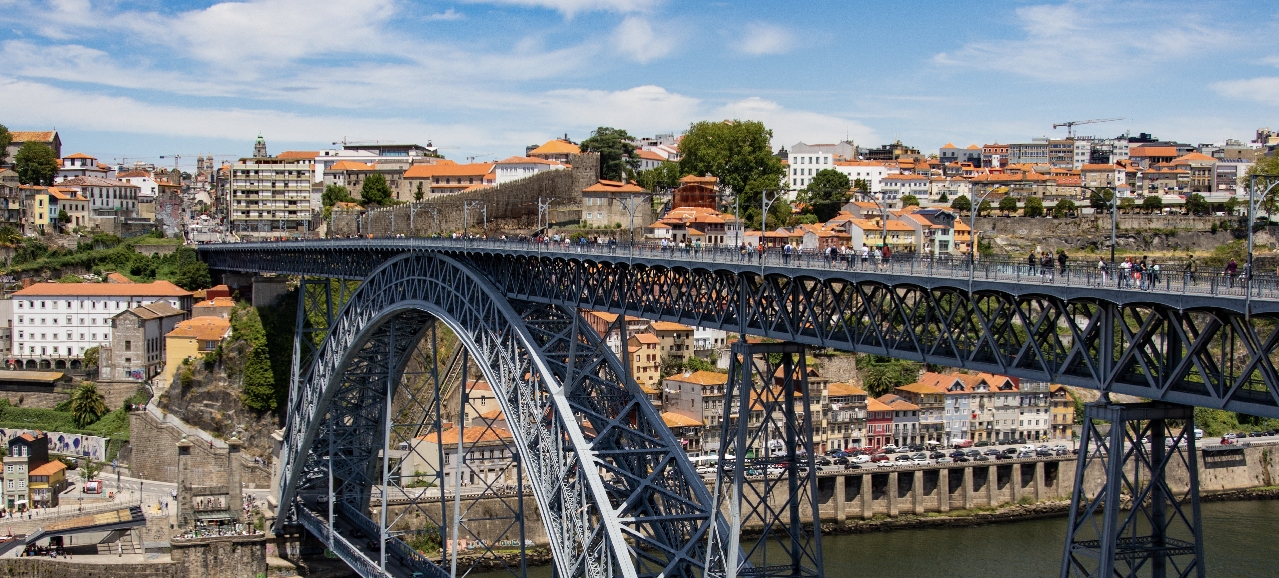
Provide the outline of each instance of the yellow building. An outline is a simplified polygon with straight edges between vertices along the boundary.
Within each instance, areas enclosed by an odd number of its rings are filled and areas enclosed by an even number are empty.
[[[679,323],[658,321],[651,323],[650,327],[659,341],[659,354],[661,358],[669,357],[684,361],[693,355],[693,328]]]
[[[167,353],[165,367],[159,378],[166,382],[171,382],[175,372],[185,359],[202,356],[212,351],[224,340],[231,335],[230,322],[219,317],[203,316],[179,322],[174,329],[165,336]]]
[[[1075,411],[1074,399],[1066,389],[1061,384],[1051,384],[1050,389],[1050,409],[1052,421],[1051,437],[1055,439],[1072,439],[1074,435]]]
[[[67,466],[59,460],[52,460],[31,470],[29,474],[29,498],[32,505],[40,507],[53,507],[58,505],[58,495],[67,487],[66,472]]]
[[[657,386],[660,378],[661,368],[661,360],[658,349],[660,341],[656,336],[650,333],[641,333],[630,336],[628,340],[628,357],[632,377],[647,393],[650,389],[655,394],[659,393]],[[660,405],[660,396],[656,402]]]

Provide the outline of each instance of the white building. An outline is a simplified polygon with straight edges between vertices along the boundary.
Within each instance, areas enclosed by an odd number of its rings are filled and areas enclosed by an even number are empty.
[[[870,188],[870,192],[877,193],[883,189],[882,181],[890,174],[889,168],[880,162],[872,161],[836,161],[833,168],[846,175],[852,184],[859,179],[867,181]]]
[[[80,367],[84,351],[92,347],[109,345],[112,333],[111,318],[120,313],[138,306],[162,301],[179,310],[190,311],[193,294],[167,281],[156,281],[151,283],[37,283],[14,293],[10,324],[14,346],[9,365],[26,369],[75,369]]]
[[[567,168],[563,163],[530,157],[512,156],[497,162],[494,167],[495,179],[495,184],[500,184],[525,178],[544,172],[554,170],[561,170]]]
[[[646,150],[640,149],[635,152],[639,163],[637,170],[641,171],[654,169],[664,163],[669,162],[668,157],[662,154],[652,150]]]
[[[790,154],[789,159],[789,173],[788,177],[789,187],[792,192],[802,189],[811,183],[813,176],[822,170],[835,168],[833,155],[829,153],[810,153],[806,154]]]
[[[140,200],[153,200],[158,194],[158,185],[151,172],[140,170],[129,170],[118,174],[116,178],[121,181],[139,187],[138,195]]]
[[[96,158],[83,153],[76,153],[60,159],[60,166],[54,179],[55,185],[65,180],[77,177],[87,177],[112,178],[113,169],[98,162]]]
[[[114,212],[121,216],[133,216],[136,212],[140,190],[138,186],[120,180],[95,177],[76,177],[61,182],[57,185],[63,189],[73,189],[79,192],[79,196],[89,199],[89,209],[94,216],[98,216],[105,212]]]

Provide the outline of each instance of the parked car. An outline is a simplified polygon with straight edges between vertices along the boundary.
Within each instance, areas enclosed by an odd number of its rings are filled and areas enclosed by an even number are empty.
[[[948,457],[943,452],[937,451],[933,451],[928,454],[929,459],[938,459],[944,457]]]
[[[1021,451],[1016,454],[1017,459],[1024,459],[1037,457],[1036,456],[1035,452],[1031,451]]]
[[[986,455],[979,455],[971,459],[975,462],[977,462],[990,461],[990,457]]]
[[[1019,452],[1018,448],[1010,447],[1003,450],[1000,454],[1007,455],[1015,455]]]
[[[872,459],[870,456],[863,454],[859,454],[849,459],[850,463],[858,464],[865,463],[872,461]]]
[[[881,448],[884,454],[890,454],[895,453],[898,449],[895,444],[887,444]]]
[[[1006,460],[1013,459],[1014,455],[1014,454],[1001,453],[996,456],[996,460]]]
[[[1064,449],[1059,449],[1055,451],[1055,455],[1060,457],[1061,456],[1065,456],[1070,455],[1068,451]]]
[[[971,440],[962,440],[952,445],[955,447],[960,448],[967,448],[972,447],[974,442]]]
[[[975,442],[974,447],[987,447],[992,445],[991,441],[985,440]]]
[[[952,463],[954,460],[951,458],[943,456],[944,457],[937,458],[936,461],[937,464],[950,463]]]
[[[819,457],[814,460],[816,465],[821,466],[827,466],[832,465],[832,461],[824,457]]]
[[[1068,449],[1066,445],[1062,444],[1058,444],[1051,449],[1053,449],[1059,451],[1067,450]]]
[[[920,444],[911,444],[909,447],[908,445],[909,451],[916,452],[920,452],[925,450],[924,446]]]
[[[967,453],[962,450],[956,450],[951,452],[949,456],[953,459],[964,457]]]
[[[849,470],[863,469],[862,468],[863,466],[859,464],[853,463],[851,463],[844,466],[844,469]]]
[[[961,457],[952,458],[952,461],[958,463],[963,463],[972,461],[969,457],[963,456],[959,456]]]
[[[1036,450],[1035,455],[1038,457],[1050,457],[1053,455],[1053,451],[1046,448],[1041,448]]]
[[[983,455],[990,456],[996,456],[1001,454],[1000,450],[993,448],[989,448],[983,452]]]
[[[870,462],[874,463],[887,462],[891,461],[891,458],[886,454],[880,453],[882,454],[876,454],[870,457]]]
[[[1237,435],[1234,433],[1227,433],[1223,435],[1222,439],[1225,440],[1233,440],[1237,439]]]
[[[837,457],[831,462],[835,465],[847,465],[852,462],[850,462],[850,458],[846,457]]]
[[[1030,452],[1032,453],[1036,451],[1036,447],[1030,444],[1026,444],[1021,446],[1020,451],[1023,452]]]

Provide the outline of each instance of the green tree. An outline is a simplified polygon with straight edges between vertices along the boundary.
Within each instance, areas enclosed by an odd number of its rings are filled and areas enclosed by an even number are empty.
[[[1279,175],[1279,155],[1273,153],[1259,159],[1249,170],[1247,176],[1262,175]],[[1279,212],[1279,187],[1273,187],[1261,201],[1260,208],[1264,209],[1267,213],[1272,213]]]
[[[5,125],[0,125],[0,164],[6,163],[8,146],[12,143],[12,135]]]
[[[1053,211],[1054,218],[1062,218],[1074,214],[1077,209],[1075,202],[1070,199],[1063,199],[1058,201]]]
[[[1114,196],[1114,192],[1110,189],[1094,190],[1089,194],[1089,201],[1090,207],[1097,211],[1102,211],[1109,212],[1111,209],[1110,204],[1111,200]]]
[[[95,460],[86,457],[84,464],[81,468],[81,479],[87,481],[96,479],[101,472],[104,466],[103,462]]]
[[[626,180],[628,174],[632,173],[639,167],[639,159],[636,153],[636,147],[631,143],[632,138],[625,130],[608,127],[599,127],[593,131],[592,136],[582,141],[580,147],[583,152],[594,152],[600,154],[600,171],[601,179],[620,181]]]
[[[51,148],[42,143],[27,141],[18,151],[14,159],[15,168],[18,173],[20,184],[39,186],[51,186],[58,169],[57,156]]]
[[[944,192],[942,192],[939,197],[938,200],[939,203],[948,203],[949,199],[948,195]]]
[[[1034,196],[1026,197],[1024,204],[1024,215],[1030,217],[1042,217],[1044,214],[1044,206],[1041,198]]]
[[[847,175],[833,169],[824,169],[817,172],[810,183],[797,196],[798,201],[807,205],[807,212],[816,216],[818,222],[825,222],[836,216],[841,208],[848,202],[850,185]]]
[[[70,215],[64,210],[60,209],[57,218],[59,222],[64,223],[70,223],[71,219]]]
[[[920,206],[920,201],[916,195],[907,194],[901,198],[901,202],[903,207],[910,206]]]
[[[373,173],[366,178],[361,187],[361,201],[364,206],[374,205],[379,206],[394,204],[394,194],[386,181],[385,176],[380,173]]]
[[[853,181],[852,188],[860,194],[870,193],[870,184],[868,180],[859,178]]]
[[[987,199],[983,199],[980,204],[977,211],[979,216],[988,216],[991,211],[993,207],[991,201]]]
[[[14,247],[22,242],[22,235],[16,228],[10,225],[5,225],[0,228],[0,245]]]
[[[349,191],[345,186],[332,184],[327,184],[322,194],[322,202],[324,207],[331,207],[339,202],[355,202],[351,196]]]
[[[424,197],[425,193],[423,183],[419,181],[417,184],[416,189],[414,193],[414,197],[415,201],[422,201]]]
[[[972,207],[971,200],[965,195],[958,196],[951,202],[950,207],[955,210],[964,212],[971,211]]]
[[[656,191],[666,189],[672,189],[678,187],[681,176],[679,163],[671,162],[664,162],[653,168],[637,172],[635,178],[637,185],[649,191]]]
[[[207,264],[199,261],[182,265],[178,270],[174,278],[174,283],[186,290],[191,291],[208,288],[212,286],[212,279]]]
[[[1000,199],[998,207],[1001,212],[1005,215],[1016,212],[1018,209],[1018,203],[1015,197],[1007,195]]]
[[[1193,193],[1186,199],[1186,209],[1189,214],[1196,215],[1205,215],[1210,211],[1210,207],[1206,199],[1202,194],[1197,193]]]
[[[1119,208],[1120,212],[1128,214],[1132,213],[1136,206],[1135,198],[1127,197],[1119,200]]]
[[[890,392],[895,388],[915,382],[918,378],[920,367],[917,363],[872,355],[858,357],[857,364],[864,388],[873,397],[878,397]]]
[[[94,383],[90,382],[84,382],[74,390],[70,399],[72,416],[77,426],[83,428],[97,421],[108,412],[103,395],[99,392]]]
[[[786,171],[779,158],[775,156],[771,147],[772,132],[762,122],[733,120],[720,122],[704,121],[692,124],[679,144],[683,156],[680,162],[680,173],[699,175],[710,174],[719,178],[720,183],[740,195],[741,217],[748,226],[760,226],[761,198],[765,190],[778,190]],[[785,204],[784,200],[777,200],[773,206]],[[769,217],[776,217],[772,210]]]
[[[99,346],[94,346],[85,350],[82,355],[84,366],[87,368],[97,368],[99,361]]]
[[[1228,215],[1234,216],[1236,211],[1240,205],[1240,201],[1236,197],[1232,196],[1225,201],[1224,207]]]
[[[1163,206],[1162,198],[1158,195],[1149,195],[1143,200],[1142,207],[1144,209],[1149,213],[1153,214],[1161,211]]]

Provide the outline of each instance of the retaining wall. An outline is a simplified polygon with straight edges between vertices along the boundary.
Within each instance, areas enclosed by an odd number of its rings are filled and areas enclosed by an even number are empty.
[[[224,480],[227,474],[227,446],[224,441],[211,437],[207,433],[183,424],[173,416],[162,414],[151,405],[146,411],[134,411],[130,413],[130,469],[133,474],[143,479],[173,483],[177,483],[178,460],[177,443],[185,432],[192,444],[190,468],[195,479]],[[272,477],[269,468],[252,463],[252,459],[241,454],[241,475],[245,488],[267,488]],[[151,412],[166,416],[164,422]]]

